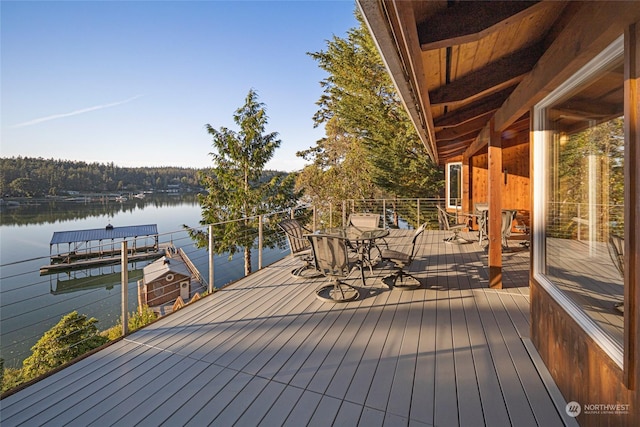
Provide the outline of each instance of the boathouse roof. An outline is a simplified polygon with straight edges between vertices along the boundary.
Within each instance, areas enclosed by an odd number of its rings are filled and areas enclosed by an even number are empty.
[[[177,257],[171,258],[164,256],[163,257],[144,267],[143,269],[144,279],[145,283],[150,283],[162,277],[167,274],[178,274],[187,277],[191,277],[191,273],[183,260]]]
[[[98,241],[112,239],[125,239],[131,237],[135,237],[157,235],[157,224],[150,224],[148,225],[139,225],[118,227],[114,227],[109,225],[104,228],[81,230],[75,230],[58,232],[54,232],[50,245],[65,243],[83,242],[92,241]]]

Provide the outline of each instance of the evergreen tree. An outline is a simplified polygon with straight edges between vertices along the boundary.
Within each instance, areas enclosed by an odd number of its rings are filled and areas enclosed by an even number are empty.
[[[314,158],[315,163],[311,167],[319,170],[303,172],[304,179],[328,173],[335,165],[321,163],[325,152],[336,146],[328,147],[335,137],[334,129],[339,126],[341,138],[351,141],[344,149],[341,159],[345,160],[352,156],[358,156],[360,164],[350,165],[367,171],[358,175],[360,181],[368,181],[390,195],[409,197],[437,196],[442,186],[442,172],[429,158],[399,98],[373,41],[360,14],[356,13],[360,26],[350,30],[345,38],[335,37],[327,43],[327,50],[310,54],[329,75],[321,84],[325,91],[318,102],[320,108],[314,117],[315,125],[326,124],[327,138],[318,142],[318,146],[299,154],[307,159]],[[307,188],[309,182],[300,182]],[[343,168],[351,166],[343,164]]]
[[[251,250],[257,237],[258,215],[292,207],[297,203],[298,196],[294,191],[295,175],[285,174],[276,174],[268,181],[263,181],[265,164],[270,160],[281,143],[276,132],[264,133],[268,119],[264,104],[259,103],[257,93],[250,89],[243,106],[236,110],[233,118],[240,130],[236,132],[225,127],[216,129],[207,123],[206,130],[212,135],[214,152],[210,153],[215,166],[208,172],[201,172],[201,182],[208,192],[206,195],[199,195],[199,200],[202,207],[202,225],[214,224],[215,244],[214,250],[217,254],[228,252],[231,257],[240,250],[244,250],[245,274],[251,273]],[[199,246],[204,247],[208,245],[208,233],[191,230],[191,234],[196,240]],[[235,221],[242,217],[243,221]]]

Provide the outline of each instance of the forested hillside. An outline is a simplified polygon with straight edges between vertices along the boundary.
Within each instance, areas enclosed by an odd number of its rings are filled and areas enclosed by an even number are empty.
[[[77,193],[132,193],[144,191],[162,192],[167,191],[194,192],[203,191],[199,181],[199,174],[204,169],[173,167],[137,167],[133,168],[119,167],[113,164],[88,163],[80,161],[62,160],[22,157],[0,158],[0,197],[38,197],[67,195]],[[276,175],[287,175],[287,173],[271,170],[265,170],[260,181],[268,181]]]
[[[138,167],[134,168],[120,167],[113,164],[89,163],[78,161],[45,159],[41,158],[16,157],[18,158],[0,158],[0,192],[3,196],[26,197],[39,197],[49,195],[63,195],[72,192],[134,192],[148,190],[163,191],[179,185],[182,190],[195,190],[199,188],[198,179],[198,170],[194,168],[164,167]]]

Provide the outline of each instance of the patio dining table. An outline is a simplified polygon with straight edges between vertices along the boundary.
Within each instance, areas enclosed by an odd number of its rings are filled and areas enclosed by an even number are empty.
[[[375,241],[383,238],[389,236],[389,230],[381,228],[368,229],[364,229],[353,226],[332,228],[321,230],[321,234],[325,234],[340,237],[348,240],[351,246],[357,254],[359,267],[361,271],[362,283],[366,286],[364,271],[364,266],[367,265],[371,272],[373,267],[373,261],[371,257],[371,249],[376,246]]]

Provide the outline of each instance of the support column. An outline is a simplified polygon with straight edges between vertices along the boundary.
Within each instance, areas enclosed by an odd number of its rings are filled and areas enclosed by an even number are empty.
[[[502,289],[502,236],[501,232],[502,224],[502,156],[501,133],[495,131],[495,122],[492,117],[490,124],[490,137],[488,147],[488,239],[489,243],[488,250],[489,280],[489,286],[492,288]]]
[[[471,198],[471,184],[472,182],[471,177],[470,158],[466,156],[463,156],[462,165],[462,201],[461,205],[462,209],[462,212],[472,212],[473,208]]]
[[[640,381],[640,369],[638,365],[638,346],[640,342],[640,316],[638,312],[640,307],[640,291],[638,283],[640,279],[640,238],[638,234],[637,225],[640,220],[640,198],[639,194],[640,182],[640,47],[640,21],[630,26],[625,32],[624,96],[625,100],[624,110],[625,146],[624,171],[624,213],[625,219],[624,230],[625,244],[624,293],[624,382],[628,389],[636,390]]]

